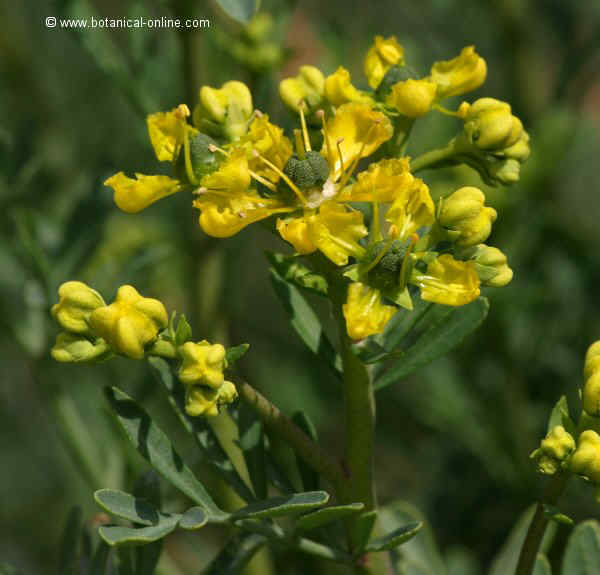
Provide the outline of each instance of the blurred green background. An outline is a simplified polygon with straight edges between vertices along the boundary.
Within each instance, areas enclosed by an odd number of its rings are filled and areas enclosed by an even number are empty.
[[[204,237],[187,195],[174,196],[136,216],[119,213],[102,181],[118,170],[158,173],[145,128],[145,114],[187,102],[192,108],[199,86],[240,78],[252,87],[256,106],[283,124],[292,125],[277,96],[277,82],[308,62],[330,73],[343,64],[362,86],[362,58],[375,34],[396,35],[405,48],[407,64],[424,75],[434,60],[451,58],[469,43],[488,61],[488,81],[475,95],[507,99],[532,136],[532,156],[523,168],[521,182],[508,189],[489,190],[490,201],[499,211],[491,242],[507,253],[516,278],[507,288],[489,292],[491,311],[483,327],[454,353],[378,395],[377,476],[381,503],[400,497],[415,504],[427,515],[443,553],[457,554],[464,546],[481,574],[486,571],[514,522],[541,489],[527,456],[542,436],[551,406],[562,392],[576,405],[585,348],[600,335],[600,169],[600,3],[571,0],[440,0],[361,2],[264,2],[261,10],[272,14],[272,27],[243,31],[208,3],[187,1],[30,1],[0,4],[0,282],[2,330],[0,336],[0,557],[31,574],[55,573],[61,529],[72,504],[83,505],[91,526],[100,519],[91,495],[94,488],[128,486],[145,467],[127,449],[105,414],[102,386],[116,383],[138,396],[164,426],[178,429],[146,364],[119,359],[94,367],[54,364],[48,353],[56,333],[48,312],[61,281],[80,278],[111,298],[120,284],[128,283],[189,316],[196,339],[213,338],[233,344],[249,342],[252,348],[242,363],[244,375],[287,413],[302,405],[318,424],[323,444],[340,452],[342,405],[338,383],[293,333],[269,285],[264,249],[282,249],[262,226],[252,226],[229,240]],[[72,30],[44,27],[46,16],[180,16],[210,19],[210,28],[190,32],[171,30]],[[174,573],[195,573],[215,555],[222,533],[170,537],[165,548]],[[407,151],[412,155],[447,142],[460,124],[435,112],[417,125]],[[57,418],[75,413],[88,436],[90,461],[83,468],[65,448]],[[590,490],[573,481],[561,508],[577,519],[600,515]],[[466,168],[424,173],[435,195],[466,183],[479,184],[475,173]],[[306,563],[284,561],[280,573],[305,573]],[[186,459],[195,462],[194,447],[179,436]],[[554,560],[568,531],[560,528]],[[165,487],[167,500],[177,497]]]

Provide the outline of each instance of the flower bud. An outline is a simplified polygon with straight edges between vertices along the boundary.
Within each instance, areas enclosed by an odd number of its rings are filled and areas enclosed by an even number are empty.
[[[91,341],[84,337],[68,332],[62,332],[57,335],[55,344],[51,351],[51,355],[57,362],[86,362],[95,360],[106,354],[110,351],[108,346],[102,338]]]
[[[464,130],[470,143],[482,150],[503,150],[516,144],[521,137],[523,130],[522,122],[515,116],[511,114],[511,108],[509,104],[492,98],[481,98],[473,103],[469,108],[465,118]]]
[[[236,141],[246,133],[249,120],[253,111],[253,105],[251,93],[246,85],[238,81],[225,82],[219,90],[208,86],[203,86],[200,90],[200,101],[194,112],[193,119],[196,127],[215,136],[223,136],[229,140]]]
[[[439,225],[446,230],[450,240],[461,246],[471,246],[481,243],[487,239],[491,232],[492,223],[496,220],[497,214],[493,208],[484,206],[485,196],[477,187],[464,187],[459,189],[442,201],[438,217]]]
[[[318,108],[322,102],[325,85],[325,78],[318,68],[311,66],[301,66],[297,76],[282,80],[279,85],[279,93],[282,100],[286,106],[294,112],[299,113],[300,109],[299,107],[301,102],[305,103],[309,110],[314,110]]]
[[[237,391],[233,383],[226,381],[217,389],[213,389],[200,385],[195,385],[188,388],[186,396],[186,404],[185,409],[188,415],[193,416],[198,416],[203,415],[210,416],[214,416],[218,415],[218,406],[231,403],[237,398]]]
[[[156,339],[159,331],[167,326],[168,320],[167,313],[162,303],[156,299],[144,298],[132,286],[124,285],[119,288],[115,300],[112,304],[96,309],[90,316],[90,325],[95,333],[104,339],[109,344],[113,351],[135,359],[143,359],[145,352],[145,347]]]
[[[473,261],[482,285],[494,287],[502,287],[510,283],[513,277],[513,272],[507,263],[507,257],[502,251],[495,247],[484,244],[480,244],[459,252],[462,258]]]
[[[190,342],[185,343],[179,348],[179,352],[182,358],[182,364],[179,370],[178,375],[179,379],[186,385],[200,385],[207,386],[214,389],[218,389],[224,382],[224,376],[223,371],[226,366],[225,353],[225,348],[220,344],[210,344],[208,341],[204,340],[198,343]]]
[[[436,96],[437,85],[427,79],[414,80],[409,78],[408,80],[396,83],[392,88],[392,91],[386,100],[387,104],[396,108],[399,113],[411,118],[416,118],[424,115],[429,112]]]
[[[70,281],[62,284],[58,290],[59,302],[53,305],[51,309],[52,314],[61,327],[70,332],[84,335],[85,334],[90,335],[89,318],[91,313],[96,309],[105,305],[103,298],[99,293],[88,286],[84,283],[77,281]]]
[[[586,477],[594,483],[600,483],[600,435],[594,431],[589,429],[582,432],[578,439],[578,446],[570,461],[570,469],[575,473]]]
[[[600,371],[600,340],[595,342],[588,348],[585,359],[584,368],[584,380],[586,380],[594,374]]]
[[[441,99],[469,92],[481,86],[485,80],[487,73],[487,66],[485,60],[476,53],[474,46],[469,46],[464,48],[458,56],[448,61],[443,61],[435,62],[431,70],[431,80],[438,85],[437,96]]]
[[[373,44],[370,48],[364,60],[364,72],[369,84],[373,90],[377,88],[388,70],[393,66],[402,66],[404,63],[404,49],[397,41],[395,36],[384,38],[381,36],[376,36]]]
[[[589,376],[585,381],[583,392],[583,408],[586,413],[591,416],[600,417],[600,370],[597,370],[589,375]]]
[[[531,454],[531,458],[535,460],[537,465],[538,471],[543,474],[554,474],[568,458],[575,449],[575,441],[571,435],[561,426],[556,426],[547,434],[546,438],[541,441],[540,447]]]

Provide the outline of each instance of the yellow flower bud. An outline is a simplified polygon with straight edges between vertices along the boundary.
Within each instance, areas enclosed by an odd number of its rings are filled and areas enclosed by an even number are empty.
[[[438,99],[442,99],[472,91],[482,85],[485,80],[487,73],[487,66],[485,60],[476,53],[474,46],[466,46],[457,57],[448,61],[440,61],[433,64],[431,71],[431,80],[438,85],[437,95]]]
[[[238,139],[246,133],[248,121],[253,113],[253,105],[251,93],[246,85],[238,81],[225,82],[219,90],[208,86],[203,86],[200,90],[200,102],[194,111],[193,120],[198,129],[211,128],[214,133],[214,125],[222,125],[222,132],[225,137],[233,141]]]
[[[210,344],[208,341],[204,340],[198,343],[186,342],[179,348],[179,352],[182,358],[182,364],[179,370],[178,375],[179,379],[186,385],[202,385],[217,389],[224,383],[224,378],[223,371],[226,366],[225,353],[225,348],[220,344]]]
[[[474,262],[476,270],[480,278],[482,285],[494,287],[502,287],[510,283],[513,277],[513,271],[508,265],[506,256],[502,251],[495,247],[484,244],[480,244],[469,249],[467,254],[468,258]]]
[[[464,187],[459,189],[442,201],[441,207],[438,218],[439,223],[448,233],[449,238],[454,241],[460,246],[471,246],[481,243],[487,239],[491,232],[492,223],[496,220],[497,214],[493,208],[484,206],[485,196],[477,187]]]
[[[57,335],[55,344],[51,351],[51,355],[57,362],[81,362],[92,361],[104,355],[109,351],[109,347],[103,339],[96,339],[94,342],[82,336],[66,332],[62,332]]]
[[[600,483],[600,435],[592,430],[584,430],[578,438],[578,446],[570,461],[570,469],[575,473],[586,477],[594,483]]]
[[[586,380],[594,374],[600,371],[600,340],[595,342],[588,348],[585,359],[584,368],[584,380]]]
[[[297,76],[282,80],[279,85],[279,93],[281,98],[285,105],[293,111],[299,114],[300,108],[300,103],[304,102],[310,110],[315,109],[321,104],[325,86],[325,78],[318,68],[311,66],[301,66]]]
[[[546,438],[541,441],[540,447],[531,454],[531,458],[535,460],[540,473],[551,475],[555,473],[575,449],[575,441],[571,435],[561,426],[556,426],[547,434]]]
[[[427,79],[416,80],[412,79],[408,79],[397,83],[392,87],[392,91],[387,98],[386,103],[391,106],[395,107],[399,113],[411,118],[421,117],[430,111],[436,97],[437,84]]]
[[[106,341],[115,352],[136,359],[144,358],[145,347],[156,339],[159,331],[167,326],[168,320],[167,313],[162,303],[156,299],[144,298],[132,286],[124,285],[119,288],[114,302],[110,305],[98,308],[91,314],[89,320],[92,330]]]
[[[347,300],[343,307],[343,312],[346,322],[346,327],[349,337],[354,340],[359,340],[371,335],[383,332],[387,323],[396,312],[396,307],[385,305],[381,302],[381,294],[378,290],[360,282],[354,282],[348,286]]]
[[[369,103],[373,101],[368,95],[358,90],[351,82],[350,72],[341,66],[335,72],[327,77],[325,81],[324,90],[325,97],[333,106],[338,107],[349,102]]]
[[[218,415],[218,407],[219,405],[232,403],[237,397],[237,391],[234,385],[230,381],[225,381],[221,387],[217,389],[208,388],[200,385],[190,387],[187,392],[186,397],[186,404],[185,408],[188,415],[193,416],[198,416],[203,415],[210,416],[214,416]]]
[[[592,416],[599,417],[600,415],[600,370],[590,373],[585,382],[583,392],[583,408],[585,412]]]
[[[364,62],[364,72],[369,84],[373,89],[377,88],[386,73],[391,67],[396,65],[401,66],[404,64],[404,49],[397,41],[395,36],[384,38],[378,35],[375,39],[366,56]]]
[[[62,284],[58,290],[59,302],[53,305],[51,309],[51,313],[61,327],[68,331],[73,333],[90,335],[89,318],[92,312],[96,309],[105,305],[103,298],[99,293],[88,286],[84,283],[77,281],[70,281]]]
[[[464,130],[469,141],[478,148],[484,150],[504,150],[514,145],[521,139],[523,128],[521,121],[515,116],[511,114],[511,108],[509,104],[492,98],[481,98],[470,106],[465,118]],[[520,150],[516,149],[512,152],[519,154]]]

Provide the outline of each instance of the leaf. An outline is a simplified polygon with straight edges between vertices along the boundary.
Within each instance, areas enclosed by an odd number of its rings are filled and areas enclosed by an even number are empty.
[[[334,370],[341,371],[341,360],[330,341],[324,332],[318,317],[299,290],[294,286],[282,279],[275,269],[271,267],[271,281],[276,294],[282,303],[289,316],[292,327],[311,351],[319,356]]]
[[[567,398],[563,395],[556,403],[553,408],[548,421],[547,432],[549,433],[557,426],[561,426],[569,433],[576,436],[576,426],[570,416]]]
[[[465,306],[455,307],[436,305],[431,307],[421,315],[418,326],[413,325],[408,334],[411,339],[404,351],[402,358],[375,381],[375,388],[380,389],[397,382],[406,377],[419,368],[447,353],[461,343],[463,339],[477,328],[483,321],[487,315],[489,308],[488,300],[481,297]]]
[[[202,527],[206,524],[208,518],[204,510],[200,507],[196,507],[189,508],[189,509],[183,513],[179,521],[179,526],[183,529],[190,530],[194,530],[198,529]]]
[[[74,573],[77,565],[79,554],[79,547],[83,526],[83,516],[82,509],[78,506],[74,506],[69,513],[62,537],[59,561],[59,574],[64,575]]]
[[[299,473],[302,481],[303,487],[306,491],[313,491],[319,489],[319,474],[314,470],[301,458],[296,453],[296,461]],[[302,411],[298,411],[293,414],[292,419],[295,424],[303,431],[316,443],[318,443],[318,437],[316,428],[306,412]]]
[[[297,286],[308,290],[319,295],[326,296],[328,292],[328,283],[324,276],[314,272],[306,266],[302,264],[300,258],[296,256],[288,256],[280,253],[266,252],[267,258],[280,277],[284,280]]]
[[[182,313],[179,318],[179,319],[175,333],[175,344],[177,348],[192,338],[192,330],[184,315]]]
[[[99,536],[110,546],[129,544],[134,545],[142,545],[156,541],[163,538],[175,529],[181,516],[176,513],[167,520],[163,521],[156,525],[138,528],[134,528],[121,526],[99,526]]]
[[[145,500],[136,498],[132,495],[122,491],[110,489],[102,489],[94,492],[94,498],[97,503],[107,511],[112,514],[142,525],[154,525],[160,522],[160,515],[154,506]]]
[[[364,503],[353,503],[344,505],[326,507],[302,516],[296,521],[296,529],[299,531],[307,531],[322,527],[330,523],[344,519],[361,511],[364,507]]]
[[[226,15],[240,23],[245,24],[251,19],[258,10],[260,4],[260,0],[214,0],[216,3]]]
[[[0,565],[0,575],[22,575],[22,571],[11,565],[7,563],[3,563],[1,564]],[[62,575],[63,571],[59,573]]]
[[[244,356],[251,345],[244,343],[237,346],[227,348],[226,352],[226,356],[227,366],[230,367],[236,362]]]
[[[238,414],[239,438],[239,446],[242,451],[248,472],[257,498],[264,499],[267,493],[267,484],[265,466],[265,437],[262,422],[258,419],[253,411],[246,404],[240,404]]]
[[[381,537],[372,540],[365,546],[365,551],[377,552],[390,550],[402,544],[411,539],[420,531],[423,526],[423,522],[413,522],[397,529]]]
[[[532,575],[552,575],[552,571],[551,566],[546,556],[540,553],[537,556]]]
[[[233,575],[241,572],[245,566],[259,549],[266,543],[266,538],[261,535],[250,533],[244,533],[236,536],[228,541],[217,556],[205,570],[203,575]]]
[[[97,548],[93,558],[89,572],[89,575],[105,575],[109,558],[110,550],[109,546],[104,541],[100,541]]]
[[[359,517],[353,525],[352,532],[352,538],[353,546],[358,553],[362,552],[370,539],[378,514],[376,510],[372,510],[364,513]]]
[[[161,358],[148,358],[148,360],[158,381],[164,386],[168,393],[168,401],[184,427],[194,438],[201,453],[203,462],[211,468],[246,501],[251,501],[255,499],[254,495],[244,480],[240,475],[225,451],[222,447],[211,427],[204,418],[192,418],[185,413],[185,391],[183,385],[174,376],[168,363]]]
[[[116,387],[106,388],[106,395],[117,416],[118,421],[129,439],[144,458],[171,483],[194,501],[205,508],[213,521],[224,521],[228,515],[219,509],[200,481],[194,475],[174,449],[164,432],[155,424],[147,413],[131,398]]]
[[[597,575],[600,562],[600,524],[595,520],[587,520],[576,526],[568,540],[563,559],[561,575]]]
[[[323,491],[314,491],[295,494],[290,496],[281,496],[255,502],[245,507],[234,512],[230,518],[234,521],[251,518],[256,519],[270,517],[278,517],[307,511],[325,505],[329,499],[329,494]]]

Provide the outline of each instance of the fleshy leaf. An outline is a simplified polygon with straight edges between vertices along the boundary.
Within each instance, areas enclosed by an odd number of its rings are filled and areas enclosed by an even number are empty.
[[[158,524],[161,518],[159,513],[155,507],[145,500],[136,498],[132,495],[122,491],[110,489],[102,489],[94,492],[94,499],[100,506],[110,513],[117,516],[142,525],[153,525]]]
[[[237,346],[227,348],[226,353],[226,360],[229,368],[233,365],[233,364],[244,356],[250,347],[248,343],[244,343]]]
[[[368,551],[386,551],[392,549],[413,538],[423,526],[423,522],[413,522],[399,528],[386,535],[372,540],[366,545],[365,550]]]
[[[197,506],[190,508],[183,513],[179,521],[179,526],[183,529],[190,530],[194,530],[198,529],[202,527],[206,524],[208,518],[205,511],[200,507]]]
[[[344,505],[326,507],[307,514],[300,517],[296,523],[296,529],[299,531],[307,531],[322,527],[330,523],[344,519],[359,512],[364,508],[364,504],[360,503],[353,503]]]
[[[173,531],[176,527],[181,516],[177,514],[172,516],[169,521],[164,521],[156,525],[139,528],[135,528],[120,526],[99,526],[99,535],[110,546],[129,544],[134,545],[144,545],[161,539]]]
[[[260,548],[265,544],[267,540],[264,536],[252,533],[242,533],[229,540],[209,566],[204,571],[205,575],[213,575],[234,574],[242,572],[243,568]]]
[[[276,497],[253,503],[233,513],[231,517],[233,520],[266,518],[267,517],[276,517],[309,511],[310,510],[325,505],[329,499],[329,495],[323,491],[314,491],[295,494],[290,496],[284,496]]]
[[[568,541],[563,559],[561,575],[595,575],[598,571],[598,565],[600,565],[600,524],[595,520],[589,520],[581,523],[574,529]]]

